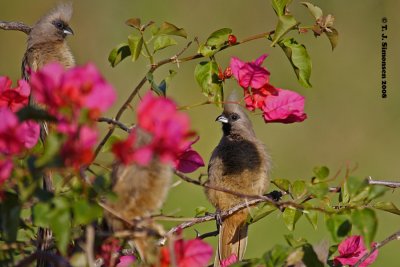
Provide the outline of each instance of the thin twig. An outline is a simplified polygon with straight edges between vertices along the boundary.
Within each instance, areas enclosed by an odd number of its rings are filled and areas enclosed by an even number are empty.
[[[215,220],[217,214],[216,213],[212,213],[207,215],[199,217],[194,218],[190,220],[180,224],[170,229],[165,236],[167,236],[176,232],[179,230],[183,230],[183,229],[191,227],[197,224],[209,221],[211,221]],[[246,202],[244,202],[231,208],[230,209],[225,211],[221,211],[219,214],[221,217],[223,219],[249,206],[253,206],[260,203],[265,202],[265,200],[263,199],[253,199],[255,200],[250,200]]]
[[[0,21],[0,29],[7,30],[12,30],[24,32],[25,34],[29,34],[32,28],[24,23],[20,22],[15,22],[11,21],[11,22],[4,21]]]
[[[94,225],[89,224],[86,228],[86,242],[85,247],[87,259],[89,267],[95,267],[94,249],[95,237],[95,230],[93,226]]]
[[[375,244],[372,249],[361,258],[354,266],[354,267],[358,267],[359,266],[371,255],[377,250],[390,242],[394,240],[400,240],[400,230],[385,238],[383,241]]]
[[[102,208],[113,216],[117,218],[125,223],[130,226],[131,230],[135,233],[143,233],[143,232],[151,236],[153,236],[157,238],[161,238],[159,232],[149,227],[137,226],[139,222],[140,222],[150,218],[146,217],[140,218],[137,218],[131,221],[125,218],[115,210],[105,204],[101,202],[97,202],[99,206],[103,207]]]
[[[203,235],[198,235],[197,238],[200,239],[204,239],[210,237],[214,237],[218,235],[219,234],[219,230],[215,230],[215,231],[210,232],[202,234]]]
[[[131,131],[132,127],[129,127],[124,124],[121,122],[111,118],[101,117],[96,121],[101,122],[106,122],[106,123],[118,126],[119,128],[129,133]]]
[[[372,180],[374,179],[370,176],[368,176],[368,184],[371,185],[381,185],[393,188],[397,188],[400,187],[400,182],[388,181]]]

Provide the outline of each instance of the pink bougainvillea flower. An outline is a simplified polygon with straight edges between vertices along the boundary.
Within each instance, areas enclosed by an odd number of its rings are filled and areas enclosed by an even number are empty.
[[[205,166],[204,162],[202,158],[199,153],[194,150],[193,151],[192,145],[197,142],[200,138],[198,136],[194,141],[190,143],[188,147],[180,154],[175,162],[175,168],[179,171],[183,172],[184,173],[189,173],[193,172],[199,168]]]
[[[277,88],[278,94],[268,96],[265,100],[265,104],[262,108],[265,122],[275,122],[286,123],[301,122],[305,120],[307,116],[304,112],[304,97],[297,93],[293,91]]]
[[[110,265],[115,253],[117,253],[121,250],[120,241],[117,239],[112,237],[110,238],[109,238],[101,244],[100,248],[96,256],[97,260],[99,258],[103,259],[103,266],[110,267],[108,266],[114,266],[115,262],[115,257],[114,260],[114,264]]]
[[[112,151],[119,160],[121,162],[126,165],[131,163],[136,162],[140,165],[147,165],[151,161],[153,154],[152,148],[148,144],[138,148],[136,145],[136,143],[138,132],[138,128],[135,128],[129,135],[127,139],[122,141],[119,141],[113,144]],[[142,132],[138,134],[143,134]]]
[[[368,252],[364,245],[364,242],[362,236],[350,236],[344,240],[339,244],[338,249],[340,255],[334,258],[334,265],[346,265],[353,266]],[[375,261],[378,254],[378,250],[374,251],[359,267],[366,267],[370,265]]]
[[[30,87],[27,82],[23,80],[19,80],[17,88],[11,88],[11,80],[7,77],[0,77],[0,107],[7,107],[15,112],[26,106],[28,104],[30,92]]]
[[[270,72],[266,68],[261,66],[261,65],[267,56],[268,55],[264,54],[254,61],[252,62],[244,62],[235,57],[231,58],[230,65],[233,75],[242,87],[245,88],[252,87],[250,88],[258,89],[262,87],[269,82],[269,78]]]
[[[132,266],[136,259],[134,256],[121,256],[119,259],[119,263],[115,266],[118,267],[128,267]]]
[[[88,109],[90,114],[99,114],[107,110],[116,101],[116,96],[114,88],[106,82],[97,69],[93,64],[87,64],[83,66],[79,66],[66,70],[58,63],[52,63],[43,67],[40,71],[32,73],[31,80],[32,89],[36,99],[40,103],[46,105],[51,113],[55,115],[62,109],[66,108],[74,113],[82,109]]]
[[[20,139],[23,144],[25,148],[29,149],[33,147],[37,144],[40,134],[40,125],[37,123],[33,121],[25,121],[20,124],[19,129],[20,135]]]
[[[213,250],[211,246],[200,239],[194,239],[186,241],[182,239],[179,239],[174,242],[174,254],[176,261],[178,267],[203,267],[207,266],[213,254]],[[163,247],[161,252],[161,256],[160,265],[163,267],[171,266],[171,259],[170,252],[167,247]]]
[[[113,145],[113,152],[121,162],[128,164],[134,162],[143,165],[148,164],[151,159],[156,155],[163,163],[174,163],[177,159],[190,145],[189,139],[193,134],[189,128],[189,117],[185,114],[177,111],[175,103],[170,99],[162,97],[156,97],[149,91],[143,98],[137,109],[137,126],[130,134],[127,140],[118,142]],[[143,134],[149,136],[151,140],[145,144],[139,146],[135,143],[137,138]]]
[[[13,163],[11,160],[7,159],[0,159],[0,188],[10,176],[13,168]]]
[[[262,88],[258,89],[252,89],[254,88],[246,89],[244,91],[244,99],[246,106],[247,110],[253,111],[256,109],[260,109],[262,110],[265,104],[266,98],[270,95],[276,95],[279,93],[278,92],[273,86],[269,84],[265,84]]]
[[[220,261],[220,266],[223,267],[227,267],[231,265],[232,265],[238,261],[238,258],[236,254],[234,253],[232,254],[227,258]]]
[[[61,155],[64,161],[65,165],[73,167],[77,169],[82,165],[89,164],[92,160],[94,155],[93,148],[96,143],[98,134],[97,131],[87,126],[78,127],[76,133],[72,134],[68,136],[68,140],[63,144],[61,151]]]
[[[20,153],[23,150],[27,148],[32,148],[37,142],[39,137],[40,131],[40,127],[36,122],[27,121],[20,123],[16,115],[12,111],[7,108],[0,108],[0,118],[2,118],[2,123],[0,123],[0,153],[7,155],[12,155]]]

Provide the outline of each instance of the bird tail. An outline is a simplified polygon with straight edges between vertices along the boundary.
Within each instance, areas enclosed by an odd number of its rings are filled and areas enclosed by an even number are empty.
[[[224,219],[220,228],[218,248],[218,252],[215,258],[214,266],[220,266],[220,262],[234,254],[237,256],[238,261],[242,260],[247,246],[248,230],[247,217],[247,213],[242,211]]]

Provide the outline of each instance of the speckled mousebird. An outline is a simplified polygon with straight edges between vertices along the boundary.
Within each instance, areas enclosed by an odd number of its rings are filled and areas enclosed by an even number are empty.
[[[251,121],[243,109],[239,104],[234,91],[229,97],[225,103],[223,113],[215,119],[222,124],[223,135],[219,143],[212,153],[208,168],[208,179],[207,184],[211,186],[228,189],[239,193],[251,195],[260,195],[264,193],[269,183],[270,158],[266,151],[263,143],[256,136]],[[215,261],[214,266],[219,266],[221,260],[228,258],[232,254],[236,254],[239,260],[243,258],[247,244],[248,228],[247,222],[248,209],[244,209],[224,219],[220,227],[218,249]],[[206,195],[210,202],[216,207],[217,211],[223,211],[247,200],[237,196],[219,191],[206,188]]]
[[[125,219],[132,221],[136,218],[141,217],[148,217],[161,208],[164,203],[171,185],[172,177],[173,174],[171,164],[163,163],[155,156],[148,165],[142,166],[134,163],[129,165],[125,165],[117,162],[114,166],[113,170],[112,179],[113,185],[112,189],[117,197],[117,201],[108,201],[107,205]],[[133,239],[136,248],[145,264],[150,265],[157,262],[159,249],[158,251],[157,241],[154,236],[148,235],[145,232]],[[132,227],[109,212],[105,212],[105,216],[107,224],[113,231],[130,230]],[[151,136],[137,127],[137,138],[135,146],[139,147],[144,145],[151,141]],[[151,221],[144,220],[138,226],[147,229],[151,229],[158,232],[162,230],[161,226]]]

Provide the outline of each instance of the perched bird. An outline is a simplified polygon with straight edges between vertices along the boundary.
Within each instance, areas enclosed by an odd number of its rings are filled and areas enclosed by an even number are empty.
[[[70,28],[69,24],[72,14],[72,3],[61,3],[37,21],[29,33],[27,44],[27,49],[23,57],[22,70],[22,75],[24,79],[29,80],[29,71],[36,71],[48,63],[57,62],[63,65],[64,67],[69,68],[75,65],[75,61],[71,51],[65,40],[67,35],[73,34],[73,30]]]
[[[135,218],[142,217],[148,217],[161,208],[164,203],[172,181],[172,168],[169,164],[163,163],[155,156],[147,166],[141,166],[136,164],[126,165],[119,163],[115,163],[112,174],[113,190],[117,198],[115,201],[108,200],[107,205],[120,216],[128,221],[133,222]],[[149,219],[140,221],[135,227],[146,231],[143,232],[139,231],[137,236],[133,240],[136,248],[140,255],[142,260],[147,264],[155,263],[158,259],[158,247],[156,238],[146,233],[147,230],[152,230],[159,233],[163,228]],[[109,212],[105,211],[105,217],[107,224],[113,231],[130,230],[132,227]],[[135,146],[139,147],[146,144],[151,141],[151,136],[141,130],[137,126],[137,138]]]
[[[223,135],[218,145],[214,150],[211,157],[208,168],[208,179],[206,184],[212,187],[222,188],[244,194],[251,195],[259,195],[264,193],[269,183],[268,173],[270,168],[270,159],[262,142],[256,136],[251,121],[239,104],[235,94],[231,94],[224,106],[223,113],[215,119],[222,124]],[[239,260],[243,258],[247,244],[247,238],[248,226],[246,222],[248,213],[247,208],[224,219],[220,227],[219,235],[218,252],[216,256],[214,266],[220,266],[220,261],[227,258],[235,253]],[[237,196],[212,189],[206,188],[206,195],[210,202],[216,207],[217,211],[223,211],[247,200]]]
[[[67,35],[73,34],[72,29],[68,26],[72,15],[72,3],[61,3],[37,21],[35,25],[31,29],[28,36],[27,49],[24,55],[22,63],[22,76],[25,80],[29,80],[29,75],[30,71],[37,71],[45,65],[49,63],[56,62],[62,64],[65,68],[69,68],[75,66],[75,60],[65,40]],[[38,237],[38,250],[43,251],[51,250],[53,246],[53,236],[50,229],[39,228]],[[50,170],[46,170],[43,175],[43,185],[44,189],[51,192],[54,191],[52,175]],[[41,122],[41,128],[40,139],[44,144],[48,131],[48,127],[46,122]],[[44,258],[38,257],[37,266],[53,266]],[[29,102],[30,105],[35,105],[35,102],[31,94]]]

